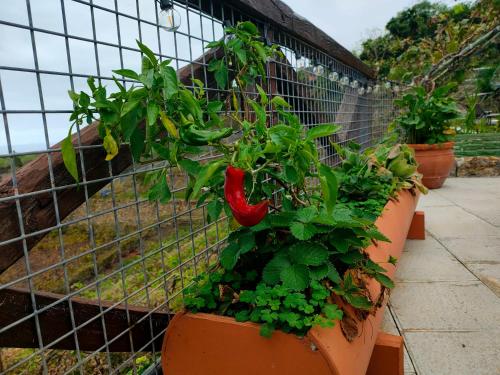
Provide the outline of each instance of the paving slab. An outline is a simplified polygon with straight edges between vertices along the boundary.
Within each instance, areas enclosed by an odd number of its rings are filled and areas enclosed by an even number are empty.
[[[404,247],[403,252],[419,252],[434,249],[443,249],[444,246],[427,231],[425,240],[407,240]]]
[[[462,208],[457,206],[437,206],[429,208],[425,218],[426,228],[432,235],[438,239],[459,238],[479,238],[483,236],[491,236],[500,235],[499,228],[468,212]],[[495,207],[490,208],[495,210]]]
[[[448,180],[443,188],[433,191],[431,200],[445,199],[454,203],[454,204],[500,228],[500,189],[498,189],[500,182],[500,178],[453,178]]]
[[[480,282],[440,282],[412,283],[400,282],[391,294],[391,305],[404,332],[411,330],[481,330],[498,329],[500,325],[500,301],[492,291]]]
[[[447,196],[445,196],[432,192],[434,191],[430,191],[430,193],[424,196],[422,196],[422,194],[417,207],[417,210],[425,210],[425,208],[439,206],[452,206],[456,204],[445,197]]]
[[[396,282],[402,281],[409,282],[442,281],[478,281],[477,277],[472,273],[440,244],[434,238],[430,237],[425,241],[419,241],[422,244],[431,242],[429,247],[419,246],[410,246],[409,251],[404,251],[399,263],[395,277]]]
[[[500,178],[456,178],[448,180],[442,189],[432,191],[426,196],[422,196],[418,208],[425,210],[427,235],[426,240],[415,240],[407,241],[395,278],[397,283],[390,296],[390,315],[384,319],[384,327],[399,330],[405,339],[405,345],[413,366],[404,369],[410,374],[427,375],[500,375]]]
[[[500,262],[500,233],[499,235],[487,236],[478,236],[470,238],[445,238],[440,240],[443,245],[458,259],[463,262]]]
[[[500,263],[468,263],[467,266],[482,282],[500,298]]]
[[[500,375],[500,330],[495,331],[471,332],[413,332],[404,334],[409,347],[410,354],[415,361],[417,374],[422,375]]]

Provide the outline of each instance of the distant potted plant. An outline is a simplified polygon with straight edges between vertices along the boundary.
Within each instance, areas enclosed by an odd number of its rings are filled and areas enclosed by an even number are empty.
[[[459,113],[456,103],[448,94],[456,85],[451,83],[435,89],[429,93],[422,87],[415,87],[394,102],[405,111],[394,121],[401,131],[404,141],[415,150],[415,157],[419,165],[418,170],[423,176],[423,184],[430,189],[440,188],[446,179],[454,163],[453,143],[451,140],[456,131],[449,126],[449,121],[457,118]]]

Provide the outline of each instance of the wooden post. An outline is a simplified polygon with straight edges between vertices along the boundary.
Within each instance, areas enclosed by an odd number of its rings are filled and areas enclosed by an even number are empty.
[[[403,337],[381,332],[378,335],[366,375],[403,375],[404,369],[404,342]]]
[[[415,211],[407,236],[407,239],[410,239],[425,240],[425,215],[423,211]]]

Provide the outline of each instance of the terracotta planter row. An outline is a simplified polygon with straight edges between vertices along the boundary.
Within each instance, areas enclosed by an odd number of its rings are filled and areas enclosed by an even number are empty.
[[[407,145],[415,150],[415,158],[419,165],[417,171],[423,175],[422,183],[429,189],[436,189],[442,186],[450,172],[454,162],[454,154],[453,150],[454,142],[445,142],[447,143],[435,144],[409,144]]]
[[[259,325],[251,323],[239,323],[231,318],[206,314],[178,313],[170,323],[165,334],[162,352],[162,364],[164,375],[237,374],[315,374],[360,375],[366,373],[381,324],[387,299],[384,295],[383,302],[374,315],[369,315],[365,321],[355,319],[350,322],[357,327],[358,336],[351,342],[346,339],[338,322],[334,328],[314,328],[303,338],[277,331],[270,340],[259,336]],[[377,228],[393,242],[380,244],[365,249],[374,262],[386,262],[390,255],[397,258],[401,255],[419,197],[404,191],[399,194],[397,202],[389,201],[376,222]],[[368,287],[372,300],[376,300],[380,297],[381,287],[377,281],[369,280]],[[388,269],[388,276],[393,277],[396,269],[393,265],[384,263],[384,267]]]

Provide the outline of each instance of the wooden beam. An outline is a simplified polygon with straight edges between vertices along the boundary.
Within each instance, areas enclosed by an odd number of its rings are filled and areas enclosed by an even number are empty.
[[[152,351],[154,346],[155,351],[161,350],[164,331],[173,315],[166,312],[155,312],[151,313],[150,309],[136,306],[128,306],[130,323],[127,318],[127,309],[122,304],[111,309],[103,315],[105,324],[107,342],[113,341],[108,345],[108,350],[112,352]],[[71,333],[72,329],[69,302],[65,300],[43,312],[38,314],[43,346],[53,349],[76,350],[75,335]],[[72,298],[71,303],[76,326],[82,325],[90,320],[95,319],[77,330],[78,346],[79,350],[88,351],[106,350],[103,330],[102,317],[95,318],[101,314],[100,306],[96,301],[80,298]],[[32,303],[29,291],[24,289],[7,288],[0,291],[0,327],[4,327],[22,319],[32,313]],[[31,348],[39,348],[39,342],[34,317],[32,317],[0,334],[0,347]],[[35,294],[36,308],[40,309],[53,303],[64,299],[65,295],[41,292]],[[114,304],[102,301],[101,306],[104,311]],[[50,344],[69,333],[67,337],[52,345]]]

